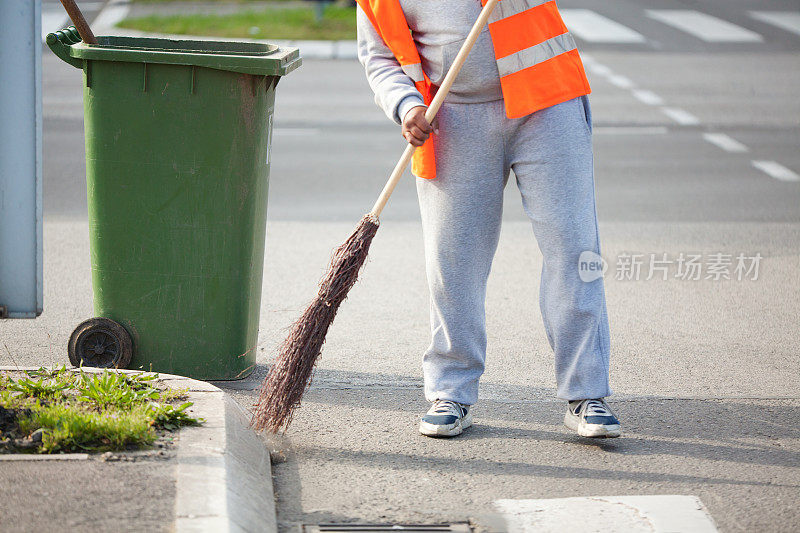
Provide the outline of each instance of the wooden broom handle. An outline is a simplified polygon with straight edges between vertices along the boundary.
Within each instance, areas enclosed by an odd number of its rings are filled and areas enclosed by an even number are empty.
[[[436,115],[443,101],[449,92],[453,83],[478,37],[486,24],[491,13],[499,0],[488,0],[458,53],[425,114],[425,119],[430,123]],[[378,218],[406,168],[411,160],[416,147],[408,144],[369,214]]]
[[[88,44],[99,44],[91,29],[74,0],[61,0],[61,2],[83,41]]]

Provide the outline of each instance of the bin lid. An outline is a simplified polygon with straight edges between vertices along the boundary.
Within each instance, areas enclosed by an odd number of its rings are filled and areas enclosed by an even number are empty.
[[[163,38],[116,36],[98,36],[96,45],[75,41],[72,28],[47,35],[47,43],[55,53],[65,52],[72,58],[79,60],[92,60],[171,64],[197,66],[256,75],[271,75],[283,76],[300,66],[302,61],[297,48],[278,46],[270,43],[208,40],[182,40]]]

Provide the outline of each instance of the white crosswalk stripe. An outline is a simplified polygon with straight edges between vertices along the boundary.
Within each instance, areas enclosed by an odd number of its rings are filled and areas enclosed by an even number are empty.
[[[634,86],[633,82],[628,78],[624,76],[615,74],[608,77],[608,80],[611,84],[623,89],[629,89]]]
[[[667,107],[662,107],[661,111],[677,123],[686,126],[698,125],[700,121],[697,117],[687,111],[679,108]]]
[[[775,161],[767,160],[753,160],[751,162],[753,166],[773,178],[781,181],[792,182],[796,182],[800,181],[800,175],[788,168]]]
[[[642,102],[648,105],[663,105],[664,103],[663,99],[652,91],[640,89],[632,91],[633,96]]]
[[[703,138],[708,142],[728,152],[739,153],[748,152],[748,147],[729,136],[723,133],[710,133],[703,133]]]
[[[636,43],[645,41],[644,36],[638,32],[589,9],[561,9],[560,12],[567,27],[573,35],[585,41],[599,43]]]
[[[593,73],[599,76],[607,76],[612,74],[611,69],[605,65],[596,63],[590,63],[586,65],[589,70]]]
[[[795,34],[800,35],[800,11],[796,12],[788,11],[751,11],[750,16],[755,19],[777,27]]]
[[[598,126],[593,129],[593,135],[633,135],[637,136],[646,135],[658,135],[667,134],[670,130],[664,126]]]
[[[646,12],[649,17],[692,35],[706,42],[762,42],[763,38],[760,34],[718,18],[698,11],[690,10],[672,9],[668,10],[647,10]]]

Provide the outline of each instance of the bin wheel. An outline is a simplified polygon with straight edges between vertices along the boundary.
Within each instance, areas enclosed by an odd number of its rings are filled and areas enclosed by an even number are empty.
[[[105,368],[126,368],[130,363],[133,351],[132,337],[122,325],[108,318],[97,317],[82,322],[71,334],[68,345],[68,356],[72,365]]]

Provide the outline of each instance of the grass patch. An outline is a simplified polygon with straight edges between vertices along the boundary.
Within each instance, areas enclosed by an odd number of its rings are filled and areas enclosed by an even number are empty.
[[[356,38],[356,8],[328,5],[325,9],[323,18],[318,23],[315,19],[313,8],[275,8],[257,11],[252,10],[228,15],[153,15],[144,17],[124,19],[119,25],[120,27],[150,32],[189,35],[267,39],[347,40]]]
[[[152,444],[156,437],[152,421],[145,414],[140,406],[127,411],[118,409],[105,409],[97,412],[87,406],[58,403],[49,405],[37,405],[18,418],[19,431],[23,435],[31,435],[37,430],[42,429],[42,439],[38,451],[42,453],[50,453],[80,451],[123,450],[130,446],[142,446]]]
[[[187,398],[188,390],[159,387],[157,375],[128,375],[105,371],[99,374],[68,371],[63,367],[55,370],[40,369],[19,377],[0,375],[0,453],[28,452],[41,453],[117,451],[148,446],[156,440],[159,431],[172,431],[182,426],[199,424],[203,421],[192,417],[185,411],[193,404],[187,401],[177,406],[170,402]]]

